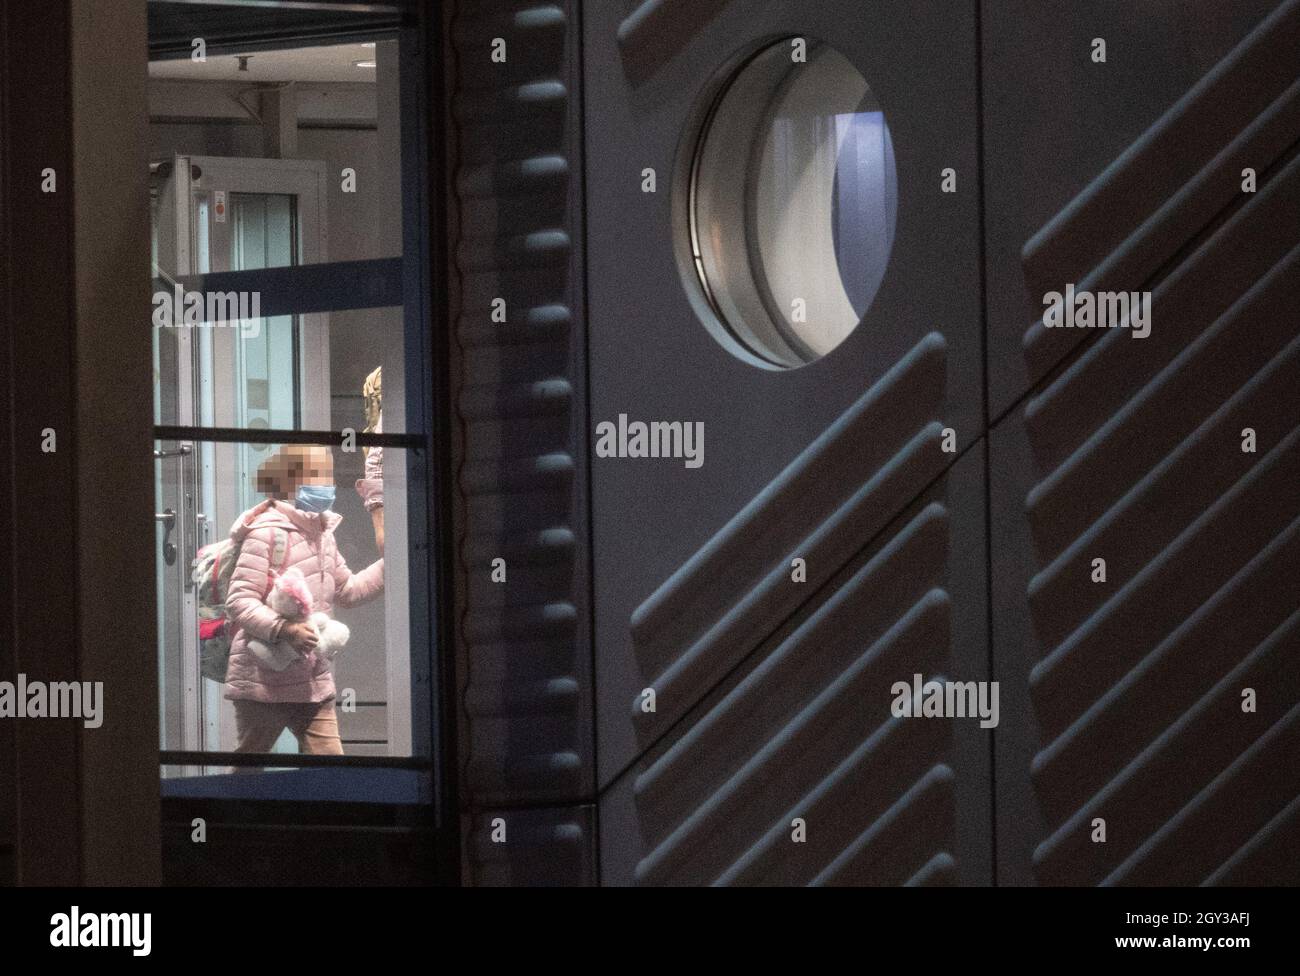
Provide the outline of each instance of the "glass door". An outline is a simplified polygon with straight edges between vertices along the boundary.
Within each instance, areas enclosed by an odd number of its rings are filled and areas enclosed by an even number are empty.
[[[328,325],[325,314],[264,315],[260,294],[224,287],[223,274],[281,268],[325,261],[324,164],[311,161],[177,156],[157,174],[154,231],[155,294],[154,299],[155,413],[159,425],[248,430],[329,428]],[[162,749],[192,751],[230,750],[234,743],[233,713],[221,696],[222,685],[199,674],[199,607],[190,569],[199,548],[223,537],[237,517],[258,501],[253,475],[273,444],[181,441],[156,445],[156,501]],[[295,751],[294,739],[286,733],[275,750]],[[188,775],[201,770],[188,766],[174,771]]]

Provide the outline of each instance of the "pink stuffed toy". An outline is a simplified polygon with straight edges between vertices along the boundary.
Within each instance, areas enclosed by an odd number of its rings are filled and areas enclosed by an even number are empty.
[[[287,620],[293,622],[305,620],[315,629],[319,640],[315,651],[331,661],[350,639],[350,632],[347,626],[322,612],[313,612],[313,598],[304,576],[299,568],[293,567],[281,574],[273,574],[273,584],[266,600],[268,606]],[[248,648],[262,666],[280,672],[303,656],[286,640],[281,640],[272,645],[256,639],[249,639]]]

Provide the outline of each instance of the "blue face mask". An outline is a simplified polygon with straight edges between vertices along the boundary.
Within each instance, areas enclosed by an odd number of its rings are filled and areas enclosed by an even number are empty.
[[[330,510],[335,500],[336,488],[332,485],[302,485],[297,488],[295,503],[299,510],[315,513],[323,513]]]

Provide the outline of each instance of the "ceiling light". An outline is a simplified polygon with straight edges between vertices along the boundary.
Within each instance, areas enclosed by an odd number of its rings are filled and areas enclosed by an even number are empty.
[[[376,68],[376,61],[372,59],[370,60],[358,60],[353,62],[355,67],[363,69],[372,69]]]

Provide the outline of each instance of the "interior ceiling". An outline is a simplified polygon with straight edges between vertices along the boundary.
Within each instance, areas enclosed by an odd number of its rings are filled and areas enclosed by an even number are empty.
[[[163,60],[190,61],[193,39],[202,38],[206,44],[209,66],[215,56],[285,50],[310,45],[339,45],[390,36],[402,25],[402,12],[410,7],[408,0],[383,3],[335,2],[324,0],[305,2],[270,2],[263,0],[196,2],[189,0],[149,0],[148,9],[150,57],[152,62]],[[257,80],[336,80],[312,77],[280,79],[267,76]],[[157,74],[161,77],[199,77],[210,80],[212,75]],[[238,64],[229,58],[230,71]],[[349,62],[348,69],[360,74]]]
[[[160,60],[149,63],[150,78],[204,81],[293,82],[325,83],[351,82],[370,83],[375,82],[375,69],[371,67],[357,67],[356,61],[373,62],[376,48],[360,43],[351,43],[250,52],[242,55],[209,52],[206,62],[199,62],[188,59]],[[247,71],[240,71],[240,57],[247,58]]]

